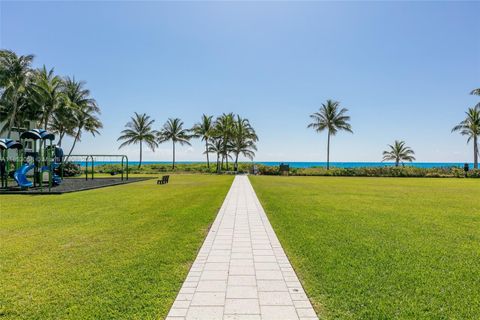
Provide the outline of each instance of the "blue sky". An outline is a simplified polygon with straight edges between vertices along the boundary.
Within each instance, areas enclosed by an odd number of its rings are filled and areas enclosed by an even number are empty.
[[[15,2],[2,1],[0,5],[0,46],[24,54],[36,54],[35,66],[55,67],[57,73],[84,80],[101,107],[104,126],[101,136],[94,138],[85,136],[75,152],[82,153],[118,153],[116,138],[134,111],[145,112],[156,119],[156,126],[160,127],[168,117],[179,117],[190,127],[204,113],[217,115],[223,112],[235,112],[250,119],[260,138],[256,160],[262,161],[324,161],[326,157],[326,134],[319,135],[306,128],[310,117],[326,99],[339,100],[350,112],[354,134],[341,133],[332,140],[331,161],[380,161],[382,150],[396,139],[404,139],[416,152],[418,162],[471,162],[473,149],[460,134],[450,134],[450,129],[463,118],[463,112],[480,99],[468,94],[474,87],[480,87],[480,26],[478,22],[479,2],[207,2]],[[202,143],[194,142],[191,148],[180,147],[177,154],[177,160],[204,160]],[[171,160],[170,144],[164,144],[154,153],[144,152],[147,160]],[[137,147],[121,151],[136,159]]]

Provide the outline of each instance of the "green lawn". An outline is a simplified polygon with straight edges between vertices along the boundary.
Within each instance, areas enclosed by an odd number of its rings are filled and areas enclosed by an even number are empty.
[[[233,176],[180,175],[171,177],[168,185],[156,185],[154,180],[56,196],[0,196],[0,319],[162,319],[167,313],[229,188]]]
[[[480,180],[452,179],[296,177],[250,177],[254,187],[291,261],[299,275],[321,318],[332,319],[480,319]]]

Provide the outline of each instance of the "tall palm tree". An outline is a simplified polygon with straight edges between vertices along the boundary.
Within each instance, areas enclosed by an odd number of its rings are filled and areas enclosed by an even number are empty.
[[[58,76],[54,74],[54,69],[47,70],[44,64],[43,68],[36,71],[32,85],[30,86],[32,102],[36,105],[41,114],[40,122],[40,126],[46,129],[53,113],[59,106],[63,98],[61,89],[62,87],[62,79]]]
[[[201,140],[205,142],[205,152],[207,159],[207,167],[210,168],[209,159],[209,152],[208,147],[209,141],[212,137],[214,132],[214,127],[213,122],[212,120],[213,116],[208,116],[204,114],[203,114],[200,122],[195,124],[192,129],[191,131],[193,132],[193,137],[197,138],[201,138]]]
[[[479,95],[480,97],[480,88],[478,88],[471,91],[472,96],[473,95]]]
[[[27,122],[30,120],[35,120],[35,121],[39,119],[37,110],[35,108],[32,104],[28,94],[24,93],[25,94],[21,94],[17,101],[17,108],[14,108],[11,98],[6,94],[0,97],[0,117],[2,125],[0,128],[0,134],[6,133],[7,135],[11,135],[11,131],[18,130],[21,128],[28,128],[30,124]]]
[[[169,118],[160,131],[158,135],[159,142],[161,143],[169,141],[172,141],[173,150],[173,154],[172,169],[175,169],[175,146],[177,142],[181,145],[191,145],[189,141],[192,137],[188,134],[188,130],[183,128],[183,122],[178,118],[173,119]]]
[[[61,146],[64,136],[66,135],[74,137],[77,124],[75,120],[75,114],[76,110],[79,110],[81,105],[91,103],[89,91],[84,88],[85,82],[83,81],[77,81],[73,78],[67,77],[61,81],[61,95],[59,104],[53,111],[49,124],[49,129],[53,132],[59,135],[58,145]]]
[[[214,129],[216,137],[221,138],[222,142],[222,157],[221,166],[223,169],[223,162],[226,161],[226,170],[229,171],[228,161],[232,137],[235,119],[233,113],[224,114],[224,113],[216,119],[215,124],[215,129]]]
[[[218,138],[212,138],[214,139],[210,139],[208,146],[208,152],[216,154],[216,170],[219,174],[221,169],[220,164],[220,158],[223,152],[223,144],[222,139]]]
[[[234,169],[236,172],[238,169],[238,159],[240,154],[252,160],[255,155],[255,151],[257,150],[255,143],[258,141],[258,137],[255,132],[248,119],[244,119],[237,115],[233,128],[233,132],[231,144],[231,150],[235,156]]]
[[[458,132],[462,135],[468,136],[467,143],[469,143],[473,138],[474,156],[474,168],[478,170],[478,162],[479,152],[478,139],[480,135],[480,103],[473,108],[469,108],[466,114],[466,118],[453,128],[452,132]]]
[[[86,89],[83,89],[83,83],[81,83],[74,101],[71,105],[73,111],[72,115],[73,127],[71,130],[74,130],[74,140],[66,159],[68,160],[74,149],[77,142],[81,140],[82,132],[84,131],[90,133],[94,136],[99,133],[99,129],[103,128],[103,125],[99,119],[100,109],[94,99],[90,97],[90,91]]]
[[[135,112],[133,118],[132,116],[130,121],[125,125],[126,129],[121,132],[123,134],[116,140],[119,141],[125,140],[120,146],[119,149],[124,147],[128,145],[135,144],[139,143],[140,147],[140,152],[138,169],[142,164],[142,145],[144,141],[153,152],[157,146],[158,148],[157,137],[157,131],[153,130],[152,126],[155,121],[145,114],[139,114]]]
[[[2,114],[2,118],[6,120],[6,124],[4,128],[2,128],[0,132],[7,131],[7,137],[10,138],[12,129],[18,123],[20,110],[24,107],[27,100],[25,98],[32,74],[31,64],[34,58],[34,55],[25,55],[17,56],[17,54],[12,51],[6,50],[0,50],[0,99]]]
[[[349,123],[350,117],[346,115],[348,109],[344,108],[340,108],[340,103],[336,101],[331,100],[327,100],[326,103],[323,103],[318,112],[313,113],[309,117],[313,119],[313,122],[308,125],[308,128],[312,128],[319,133],[327,129],[327,170],[329,170],[330,142],[331,136],[335,136],[338,131],[345,131],[353,133],[351,126]]]
[[[56,109],[53,113],[48,127],[50,131],[58,135],[58,140],[57,145],[61,147],[64,136],[69,136],[74,137],[75,135],[76,124],[74,116],[75,109],[71,108],[68,104],[62,102]]]
[[[415,159],[414,155],[414,151],[409,147],[405,145],[405,141],[401,141],[395,140],[394,145],[388,145],[390,149],[387,151],[383,151],[383,161],[395,161],[395,166],[398,167],[400,162],[407,161],[411,162]]]
[[[76,108],[74,112],[75,130],[74,140],[67,156],[66,161],[70,157],[78,141],[81,141],[82,133],[85,132],[92,134],[94,136],[100,133],[99,129],[103,128],[103,125],[97,115],[100,111],[97,105],[91,103],[89,104],[84,104],[80,105]]]

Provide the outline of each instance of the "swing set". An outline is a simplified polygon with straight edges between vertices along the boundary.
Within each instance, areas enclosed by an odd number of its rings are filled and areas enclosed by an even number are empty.
[[[121,175],[121,181],[128,180],[128,171],[129,161],[127,155],[117,155],[95,154],[76,154],[68,156],[68,159],[72,158],[77,159],[72,162],[83,165],[84,169],[85,176],[85,180],[94,179],[95,169],[96,163],[106,163],[105,159],[109,159],[108,163],[116,163],[120,164],[120,168],[119,172]],[[120,161],[112,161],[112,159],[120,159]],[[103,158],[104,159],[99,161],[99,158]]]

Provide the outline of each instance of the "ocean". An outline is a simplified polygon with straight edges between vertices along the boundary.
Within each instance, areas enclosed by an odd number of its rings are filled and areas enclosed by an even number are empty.
[[[395,163],[387,162],[330,162],[330,167],[347,168],[376,167],[393,166]],[[292,168],[326,167],[326,162],[286,162],[256,161],[252,164],[260,164],[270,166],[278,166],[282,163],[287,164]],[[465,163],[439,162],[413,162],[403,164],[407,166],[423,168],[428,168],[463,167]],[[95,161],[95,166],[107,164],[120,164],[120,161]],[[143,161],[142,164],[162,164],[167,165],[172,163],[168,161]],[[183,164],[206,163],[201,161],[179,161],[175,164]],[[128,165],[133,166],[138,165],[138,161],[130,161]],[[85,165],[85,161],[73,161],[84,167]],[[473,163],[469,163],[470,168],[473,168]]]

